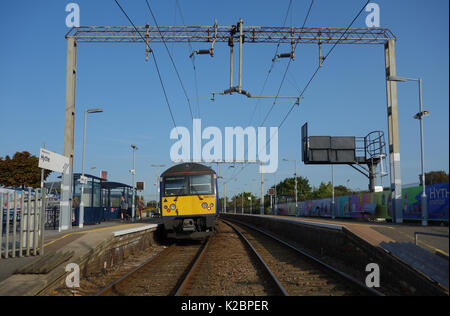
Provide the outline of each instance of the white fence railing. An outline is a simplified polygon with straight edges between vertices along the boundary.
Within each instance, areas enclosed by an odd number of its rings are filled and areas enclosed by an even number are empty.
[[[45,223],[45,212],[41,212],[45,209],[46,202],[45,199],[45,191],[42,195],[40,190],[32,189],[28,189],[27,191],[3,190],[0,194],[0,258],[15,258],[15,257],[43,255],[44,251],[43,242],[43,235]]]

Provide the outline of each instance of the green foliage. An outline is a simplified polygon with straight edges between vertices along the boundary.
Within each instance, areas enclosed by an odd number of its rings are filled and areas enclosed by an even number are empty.
[[[7,155],[4,159],[0,156],[0,185],[7,187],[22,188],[31,187],[35,188],[40,187],[41,175],[41,170],[38,166],[39,158],[30,154],[29,152],[26,151],[22,152],[16,152],[12,159]],[[44,170],[44,180],[48,177],[51,172],[50,170]]]
[[[351,195],[354,193],[350,189],[343,185],[337,185],[339,186],[335,186],[334,190],[335,192],[335,196],[346,196]]]
[[[243,206],[242,205],[242,195],[243,197],[243,205],[245,206],[250,206],[252,202],[254,207],[254,205],[259,205],[259,198],[253,195],[252,193],[248,192],[244,192],[243,194],[241,193],[232,197],[230,201],[227,197],[227,205],[229,206],[233,205],[233,207],[236,200],[236,202],[237,207]],[[251,200],[247,199],[251,196]]]
[[[300,176],[297,179],[297,195],[298,201],[302,201],[307,200],[311,197],[311,193],[312,193],[310,184],[308,179]],[[283,180],[283,181],[276,185],[277,195],[286,195],[295,197],[295,178],[293,177],[291,178],[287,178]]]
[[[445,173],[445,171],[433,171],[425,173],[425,184],[428,185],[432,184],[445,183],[449,182],[449,174]],[[418,177],[421,178],[421,176]]]
[[[322,181],[319,187],[314,189],[312,193],[312,198],[315,199],[320,199],[330,197],[332,196],[332,186],[331,182],[329,182],[326,184],[323,182]]]

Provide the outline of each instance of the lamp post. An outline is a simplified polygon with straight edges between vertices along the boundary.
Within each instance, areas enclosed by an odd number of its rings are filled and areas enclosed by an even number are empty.
[[[244,190],[242,191],[241,200],[241,204],[242,210],[241,208],[241,213],[244,214],[244,202],[243,204],[244,196]]]
[[[132,201],[132,219],[134,222],[135,216],[135,195],[136,191],[135,184],[135,155],[136,151],[138,148],[136,145],[132,144],[131,143],[131,147],[133,150],[133,169],[131,170],[132,176],[132,186],[133,190]]]
[[[414,119],[418,119],[420,127],[420,134],[421,156],[421,167],[422,189],[421,203],[422,213],[422,226],[427,226],[428,222],[427,198],[426,191],[425,179],[424,164],[424,148],[423,125],[423,117],[429,115],[429,111],[424,111],[422,107],[422,78],[407,78],[396,76],[389,76],[388,79],[390,81],[404,82],[409,81],[418,81],[419,97],[419,112],[414,115]]]
[[[293,161],[294,163],[294,167],[295,187],[294,189],[295,193],[295,214],[297,215],[298,204],[297,191],[297,181],[296,164],[296,160],[292,160],[285,158],[284,157],[283,161]]]
[[[156,178],[157,196],[156,198],[157,202],[157,206],[156,206],[159,213],[159,202],[160,188],[160,184],[159,186],[160,179],[159,168],[161,168],[165,167],[165,164],[151,164],[152,167],[156,168],[156,172],[157,174]]]
[[[86,181],[84,174],[85,154],[86,132],[86,128],[87,114],[90,113],[100,113],[104,111],[100,108],[96,108],[94,109],[89,109],[85,110],[84,121],[83,142],[82,166],[82,174],[80,178],[81,188],[80,202],[79,221],[79,228],[83,228],[84,220],[84,185]],[[92,195],[95,192],[91,192]]]

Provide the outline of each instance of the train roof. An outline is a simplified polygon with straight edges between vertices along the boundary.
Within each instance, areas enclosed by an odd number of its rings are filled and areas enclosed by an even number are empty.
[[[161,176],[165,176],[172,175],[188,173],[196,173],[211,174],[215,174],[214,170],[207,166],[197,163],[181,163],[170,168],[163,172]]]

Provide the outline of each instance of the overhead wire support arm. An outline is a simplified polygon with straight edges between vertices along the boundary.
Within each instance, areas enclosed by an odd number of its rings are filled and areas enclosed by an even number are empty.
[[[397,39],[389,29],[381,28],[351,28],[347,30],[344,28],[304,27],[282,27],[242,26],[242,36],[247,44],[256,43],[319,44],[386,44],[387,41]],[[166,43],[175,42],[215,42],[228,43],[232,26],[220,26],[158,26],[150,26],[148,40],[150,43],[161,42],[165,41]],[[113,43],[122,42],[126,43],[145,42],[147,38],[143,38],[139,33],[146,34],[147,30],[146,26],[136,26],[136,29],[128,26],[87,26],[83,27],[74,27],[66,34],[66,38],[73,38],[78,42],[109,42]],[[233,41],[239,42],[241,36],[233,37]]]
[[[303,99],[303,97],[297,96],[253,96],[248,92],[244,90],[241,90],[241,93],[249,98],[268,99],[294,99],[295,101],[295,105],[299,105],[300,103],[300,99]],[[239,93],[236,86],[231,89],[228,89],[222,92],[211,92],[212,96],[211,101],[215,101],[215,95],[224,95],[232,93],[230,92],[235,92]]]
[[[215,20],[214,23],[214,40],[213,40],[210,48],[208,49],[204,49],[196,50],[192,51],[192,52],[189,57],[192,58],[195,54],[199,55],[203,55],[208,54],[212,57],[214,57],[214,45],[217,39],[217,20]]]

